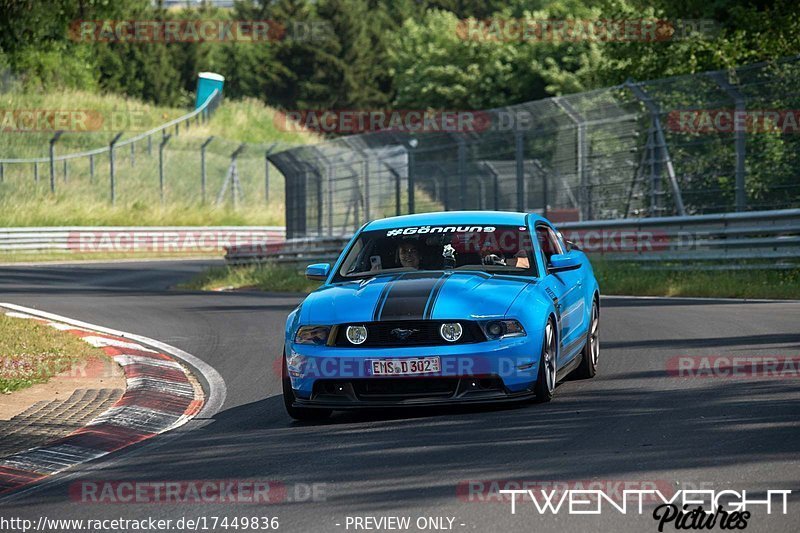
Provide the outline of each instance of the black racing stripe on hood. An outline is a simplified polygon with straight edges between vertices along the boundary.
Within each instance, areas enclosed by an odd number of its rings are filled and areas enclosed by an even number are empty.
[[[392,284],[385,298],[385,302],[379,313],[378,320],[402,320],[423,319],[427,304],[433,290],[437,283],[443,276],[443,274],[417,273],[419,274],[408,274],[401,277]]]
[[[378,321],[383,307],[385,303],[386,297],[392,285],[397,278],[393,276],[388,280],[384,284],[379,295],[374,308],[373,313],[373,321]]]
[[[446,273],[440,278],[439,278],[433,287],[424,311],[423,319],[429,319],[432,317],[434,308],[439,295],[445,282],[446,282],[450,275],[450,273]]]

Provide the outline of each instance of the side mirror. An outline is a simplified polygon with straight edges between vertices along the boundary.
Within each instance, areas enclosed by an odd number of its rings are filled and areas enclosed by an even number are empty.
[[[330,273],[331,265],[327,263],[320,263],[318,264],[314,264],[307,266],[305,274],[307,279],[311,280],[320,281],[325,281]]]
[[[550,264],[548,267],[548,272],[553,273],[574,270],[581,267],[581,262],[577,255],[569,253],[565,254],[553,254],[550,259]]]

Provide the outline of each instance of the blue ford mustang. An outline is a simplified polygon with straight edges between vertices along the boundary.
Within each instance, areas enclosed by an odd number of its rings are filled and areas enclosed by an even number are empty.
[[[283,363],[283,396],[288,415],[299,420],[327,417],[333,410],[355,408],[455,404],[533,399],[542,402],[552,399],[557,382],[573,371],[581,378],[594,377],[598,363],[599,288],[587,257],[542,217],[525,213],[466,211],[402,216],[377,220],[364,225],[351,240],[334,265],[317,264],[307,267],[306,276],[324,282],[287,317]]]

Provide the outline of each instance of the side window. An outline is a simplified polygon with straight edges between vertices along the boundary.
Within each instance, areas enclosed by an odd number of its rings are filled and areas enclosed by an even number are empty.
[[[561,245],[553,230],[545,225],[540,225],[536,227],[536,234],[541,248],[543,264],[549,267],[550,265],[550,259],[552,255],[564,253],[563,252]]]

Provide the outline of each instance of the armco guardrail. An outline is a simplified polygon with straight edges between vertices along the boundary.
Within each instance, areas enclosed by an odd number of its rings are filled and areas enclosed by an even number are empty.
[[[281,226],[240,226],[206,227],[180,226],[172,227],[39,227],[7,228],[0,229],[0,252],[34,252],[59,250],[83,253],[108,252],[210,252],[257,243],[270,246],[283,242],[285,235],[285,228]]]
[[[786,261],[800,260],[800,209],[692,216],[593,221],[562,223],[557,225],[564,236],[590,254],[612,261],[629,261],[659,263],[677,262],[669,268],[680,268],[682,264],[695,263],[691,268],[775,268],[798,267]],[[334,260],[348,240],[348,236],[288,240],[282,243],[234,246],[227,248],[226,261],[230,264],[237,265],[268,261],[298,266],[313,262]],[[767,261],[758,264],[755,260]]]

